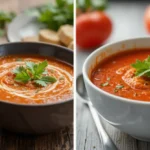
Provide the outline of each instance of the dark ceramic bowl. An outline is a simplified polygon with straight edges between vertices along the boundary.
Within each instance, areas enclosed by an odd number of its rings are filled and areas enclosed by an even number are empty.
[[[44,134],[58,129],[66,126],[73,123],[73,99],[74,98],[67,100],[50,104],[27,105],[25,104],[17,104],[8,102],[0,101],[0,128],[15,132],[27,134]],[[63,47],[59,46],[52,45],[40,43],[8,43],[10,44],[6,44],[0,45],[0,56],[10,55],[17,54],[36,54],[42,56],[52,56],[58,59],[70,64],[71,65],[73,65],[73,52]]]

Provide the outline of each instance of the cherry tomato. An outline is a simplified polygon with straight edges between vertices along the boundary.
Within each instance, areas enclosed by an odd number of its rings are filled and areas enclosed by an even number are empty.
[[[110,35],[112,31],[112,23],[110,19],[104,12],[99,11],[95,11],[93,12],[89,12],[81,15],[77,17],[76,26],[77,45],[82,48],[87,49],[88,49],[92,48],[97,47],[102,44],[107,40]]]
[[[150,7],[149,5],[146,9],[144,17],[144,21],[146,29],[148,32],[149,34],[150,32]]]

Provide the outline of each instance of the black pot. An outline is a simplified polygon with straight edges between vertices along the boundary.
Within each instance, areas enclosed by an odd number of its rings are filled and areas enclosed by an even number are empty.
[[[0,127],[3,129],[9,130],[13,132],[15,132],[27,134],[44,134],[66,126],[73,123],[73,97],[72,99],[60,102],[58,102],[50,104],[38,104],[34,105],[20,104],[13,103],[2,101],[0,101]],[[73,52],[64,47],[53,45],[41,43],[31,43],[27,42],[29,43],[11,43],[0,45],[0,56],[15,55],[23,55],[21,54],[27,55],[25,54],[31,55],[36,54],[42,56],[51,56],[70,64],[71,65],[73,65]]]

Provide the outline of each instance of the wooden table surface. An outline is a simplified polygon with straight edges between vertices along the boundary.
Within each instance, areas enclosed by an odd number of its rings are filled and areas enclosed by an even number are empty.
[[[148,1],[147,3],[142,1],[137,2],[133,1],[123,2],[123,0],[121,2],[118,0],[118,2],[110,2],[107,11],[108,13],[111,17],[113,21],[113,32],[111,37],[107,43],[111,42],[128,38],[134,37],[143,36],[147,35],[143,24],[143,17],[145,8],[148,4]],[[88,108],[85,104],[84,105],[78,97],[77,99],[77,129],[76,127],[77,135],[77,150],[102,150],[101,145],[101,143],[98,136],[97,130],[93,121],[92,117]],[[150,143],[144,142],[137,140],[126,134],[115,128],[107,123],[103,121],[104,126],[106,130],[114,142],[117,146],[119,150],[150,150]],[[82,69],[82,65],[87,57],[90,53],[88,52],[82,52],[78,50],[77,53],[77,75],[81,74]]]
[[[73,148],[73,130],[72,125],[71,127],[67,127],[56,132],[52,133],[48,135],[38,136],[29,136],[17,135],[4,131],[0,131],[0,150],[72,150]],[[0,10],[13,11],[17,12],[18,13],[30,7],[39,5],[53,0],[0,0]],[[4,38],[0,38],[0,43],[6,43],[7,41],[6,37],[2,37]]]

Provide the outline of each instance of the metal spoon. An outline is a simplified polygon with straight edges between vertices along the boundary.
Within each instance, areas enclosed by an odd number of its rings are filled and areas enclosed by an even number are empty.
[[[111,139],[108,135],[103,127],[98,115],[95,109],[92,105],[92,102],[90,101],[88,96],[87,93],[85,86],[84,80],[83,79],[83,75],[79,75],[77,78],[77,85],[76,83],[77,88],[77,92],[79,96],[83,101],[86,105],[87,104],[90,110],[94,121],[97,128],[100,139],[102,143],[103,149],[104,150],[117,150],[117,148]]]

